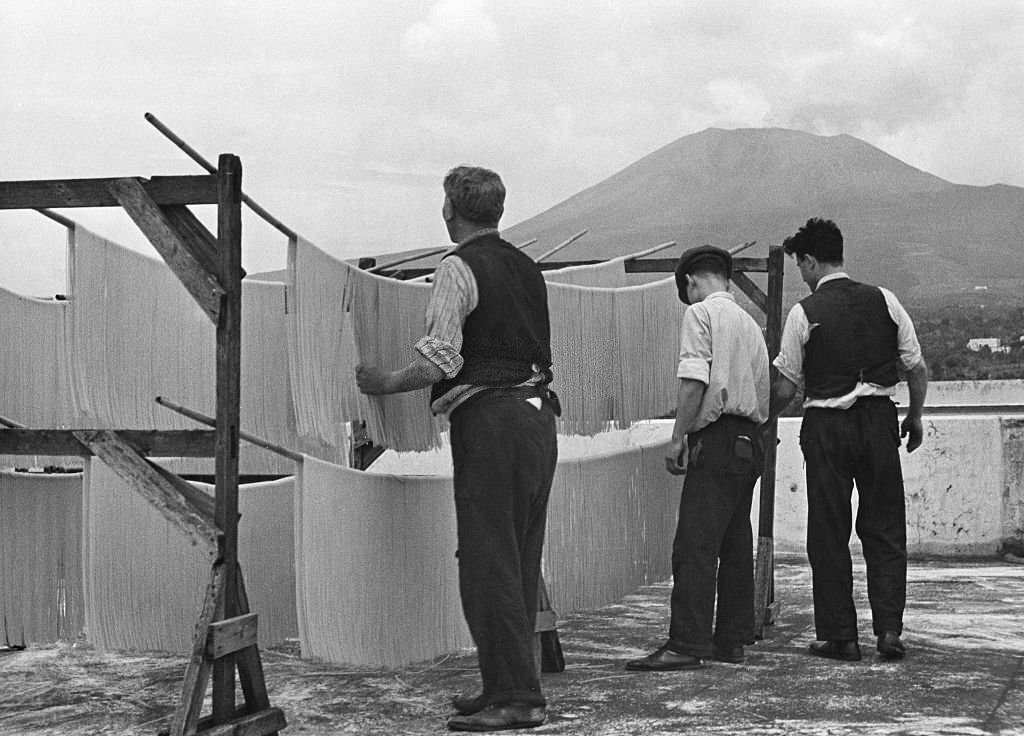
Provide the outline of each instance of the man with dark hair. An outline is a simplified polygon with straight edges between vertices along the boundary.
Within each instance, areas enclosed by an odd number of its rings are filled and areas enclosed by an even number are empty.
[[[888,289],[855,282],[843,271],[843,236],[833,221],[813,218],[784,242],[785,253],[794,256],[802,277],[813,293],[792,308],[785,324],[779,354],[774,362],[781,375],[773,387],[772,415],[781,413],[804,384],[804,415],[799,440],[805,460],[808,503],[807,553],[812,569],[816,636],[809,649],[814,655],[846,661],[860,660],[856,612],[852,596],[852,567],[849,546],[852,525],[851,492],[856,483],[859,502],[856,525],[866,563],[868,592],[878,652],[883,659],[900,659],[906,654],[902,636],[907,564],[904,489],[899,453],[900,437],[907,436],[907,450],[912,453],[923,441],[921,416],[929,377],[912,322],[897,298]],[[901,371],[906,373],[909,389],[909,408],[901,428],[892,396]]]
[[[627,670],[664,671],[701,668],[707,658],[734,663],[744,661],[744,645],[754,642],[754,587],[750,514],[753,488],[764,464],[761,425],[768,416],[770,388],[768,354],[758,323],[736,303],[729,289],[732,260],[728,252],[708,245],[685,251],[676,268],[676,279],[680,300],[691,305],[684,315],[677,377],[679,381],[676,415],[670,451],[665,461],[668,473],[685,475],[672,554],[673,585],[668,641],[649,656],[626,663]]]
[[[557,398],[547,387],[552,379],[549,319],[546,284],[535,262],[501,238],[496,227],[503,212],[505,189],[498,175],[484,168],[459,166],[445,176],[443,216],[454,247],[436,269],[427,315],[427,334],[415,344],[416,358],[404,368],[389,372],[370,366],[357,367],[357,383],[364,393],[373,395],[403,392],[431,386],[431,411],[449,417],[458,541],[459,583],[464,615],[477,648],[483,691],[478,697],[456,697],[453,702],[458,713],[448,720],[449,729],[459,731],[487,731],[538,726],[544,722],[547,710],[534,657],[534,631],[548,499],[557,462]]]

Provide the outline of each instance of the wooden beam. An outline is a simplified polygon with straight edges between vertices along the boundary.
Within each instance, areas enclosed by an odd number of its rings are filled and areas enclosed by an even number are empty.
[[[140,454],[153,457],[214,457],[214,432],[207,430],[117,430],[122,441]],[[0,429],[0,455],[39,455],[88,457],[95,454],[78,439],[77,433],[88,430],[29,429]]]
[[[73,179],[0,182],[0,209],[32,209],[118,206],[119,204],[110,189],[110,184],[118,179],[106,178],[92,179]],[[145,191],[158,205],[215,204],[217,200],[216,178],[210,176],[162,176],[138,180]]]
[[[195,254],[203,250],[203,246],[192,243],[175,228],[161,209],[148,194],[138,179],[126,178],[112,181],[109,186],[111,193],[147,237],[174,273],[214,324],[218,321],[220,305],[224,292],[218,278],[219,269],[211,271],[204,267],[200,257]]]
[[[228,619],[212,623],[209,628],[206,652],[207,657],[214,659],[236,652],[247,647],[257,645],[258,618],[256,613],[247,613]]]
[[[744,272],[734,271],[731,279],[740,289],[762,312],[766,312],[767,306],[767,297],[757,284],[755,284]]]
[[[207,510],[209,506],[197,497],[205,494],[176,476],[171,475],[177,482],[170,480],[167,474],[160,472],[119,437],[117,432],[112,430],[86,430],[73,432],[76,437],[135,490],[145,497],[165,518],[189,536],[193,544],[200,543],[206,546],[211,553],[217,548],[218,530]]]
[[[199,725],[197,736],[266,736],[276,733],[285,728],[287,724],[282,711],[277,708],[269,708],[255,713],[243,714],[226,723],[203,727],[215,719],[205,719]]]
[[[624,270],[628,273],[673,273],[680,259],[654,258],[635,260],[626,260]],[[745,257],[739,258],[733,257],[733,272],[768,272],[768,263],[766,258],[749,258]]]

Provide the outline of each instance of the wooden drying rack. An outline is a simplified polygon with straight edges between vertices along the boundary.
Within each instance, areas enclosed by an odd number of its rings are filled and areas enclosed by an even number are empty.
[[[287,725],[282,710],[270,706],[257,641],[257,615],[250,611],[237,555],[240,411],[241,269],[241,161],[233,154],[222,154],[211,175],[0,182],[0,209],[33,209],[120,206],[127,212],[216,327],[216,429],[137,431],[123,429],[75,430],[0,428],[0,454],[97,456],[157,508],[164,517],[211,554],[211,574],[185,673],[181,697],[172,719],[170,734],[177,736],[200,734],[244,734],[251,736],[275,734]],[[149,461],[147,457],[215,457],[215,494],[213,500],[175,474]],[[216,237],[192,214],[188,205],[217,205],[217,233]],[[199,717],[212,675],[212,714]],[[236,668],[244,699],[240,707],[236,702]]]

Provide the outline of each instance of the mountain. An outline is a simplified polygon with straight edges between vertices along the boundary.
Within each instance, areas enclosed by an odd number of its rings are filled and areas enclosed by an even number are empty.
[[[834,220],[844,233],[847,269],[856,278],[890,287],[904,300],[943,298],[968,293],[981,286],[1020,294],[1024,275],[1024,188],[1002,185],[981,187],[955,184],[915,168],[861,140],[848,135],[824,136],[777,128],[725,130],[712,128],[684,137],[652,153],[610,177],[531,218],[503,230],[506,239],[518,243],[535,237],[540,242],[527,252],[538,254],[586,228],[587,234],[551,260],[601,259],[636,251],[674,239],[680,246],[660,255],[677,255],[683,248],[706,243],[727,247],[753,239],[759,243],[744,255],[764,255],[768,244],[780,244],[812,215]],[[807,293],[795,269],[787,259],[786,297]]]

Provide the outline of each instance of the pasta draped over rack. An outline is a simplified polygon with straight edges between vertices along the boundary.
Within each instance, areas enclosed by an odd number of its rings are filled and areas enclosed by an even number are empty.
[[[299,434],[312,441],[327,443],[340,441],[346,421],[366,419],[368,434],[377,444],[400,451],[433,449],[440,445],[443,426],[430,416],[427,390],[367,399],[358,394],[354,381],[355,365],[363,361],[390,370],[405,367],[414,357],[412,346],[425,332],[424,315],[430,292],[430,286],[381,277],[336,259],[302,239],[291,242],[289,263],[294,309],[291,315],[291,371]],[[555,381],[553,387],[562,399],[563,413],[558,430],[564,433],[590,434],[667,414],[675,405],[675,368],[682,311],[671,277],[647,284],[614,288],[561,283],[556,279],[604,281],[611,274],[624,274],[623,259],[613,261],[602,278],[602,268],[584,267],[573,276],[570,269],[557,270],[548,287]]]
[[[69,244],[69,311],[68,337],[72,403],[77,425],[99,428],[139,428],[172,429],[195,428],[194,422],[155,404],[155,397],[160,395],[204,414],[215,414],[216,328],[165,264],[77,227]],[[288,447],[298,446],[289,383],[285,284],[245,280],[242,285],[241,366],[241,427],[253,434]],[[240,453],[241,471],[250,474],[289,472],[289,463],[266,451],[243,443]],[[211,462],[191,460],[178,463],[175,469],[211,473]]]
[[[189,652],[197,620],[211,572],[211,560],[202,547],[195,546],[154,507],[101,461],[90,458],[81,487],[86,614],[85,627],[88,640],[99,649],[113,650]],[[239,486],[238,552],[251,609],[259,614],[259,642],[263,647],[296,637],[294,536],[292,531],[293,477]],[[194,484],[211,494],[211,485]]]
[[[296,484],[296,566],[299,633],[303,656],[350,664],[398,666],[472,645],[461,614],[458,591],[453,490],[450,476],[400,476],[357,471],[306,457]],[[555,610],[562,612],[608,605],[639,586],[668,576],[678,485],[663,469],[664,439],[648,445],[559,462],[552,489],[544,561],[545,576]]]
[[[0,355],[0,415],[31,428],[67,428],[72,426],[74,412],[70,399],[69,374],[65,327],[67,302],[33,299],[0,288],[0,329],[4,342]],[[27,464],[37,466],[64,464],[64,458],[35,456]],[[0,467],[17,467],[27,463],[24,457],[0,456]]]
[[[42,474],[0,471],[0,644],[12,646],[76,639],[82,630],[85,614],[82,567],[82,473]]]

